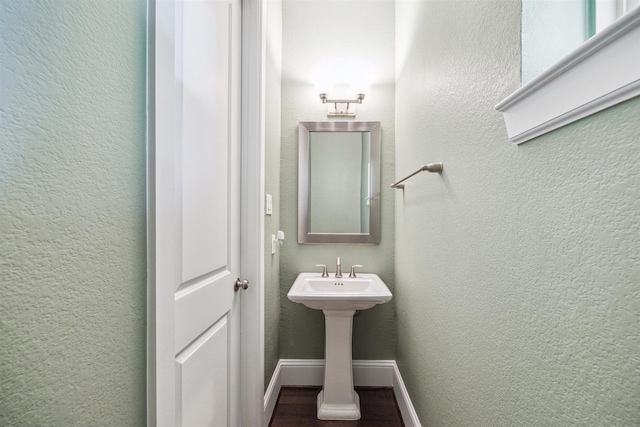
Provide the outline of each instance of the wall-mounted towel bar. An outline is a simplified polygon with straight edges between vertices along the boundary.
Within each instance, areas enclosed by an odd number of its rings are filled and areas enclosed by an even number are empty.
[[[429,163],[431,164],[421,166],[417,171],[409,175],[397,182],[390,186],[393,188],[400,189],[405,188],[403,182],[417,174],[421,172],[426,171],[434,173],[441,173],[443,170],[443,162],[438,162],[436,163]]]

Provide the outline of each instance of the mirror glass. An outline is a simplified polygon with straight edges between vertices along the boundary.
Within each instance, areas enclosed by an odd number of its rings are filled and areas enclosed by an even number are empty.
[[[333,122],[299,122],[299,166],[298,237],[299,243],[323,243],[378,244],[380,235],[380,122],[335,121]]]
[[[521,29],[522,33],[522,59],[521,80],[523,85],[562,59],[595,34],[608,26],[621,16],[640,4],[639,0],[523,0]]]

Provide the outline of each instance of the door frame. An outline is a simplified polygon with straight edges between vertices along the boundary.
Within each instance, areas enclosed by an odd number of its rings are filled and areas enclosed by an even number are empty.
[[[242,31],[241,128],[242,138],[241,161],[242,165],[241,178],[241,268],[243,276],[249,278],[252,285],[243,297],[241,305],[241,399],[242,424],[245,427],[262,426],[267,424],[269,420],[264,420],[264,248],[264,180],[264,142],[265,138],[264,121],[264,71],[265,43],[264,0],[242,0]]]
[[[264,33],[263,0],[242,0],[241,109],[241,238],[241,277],[249,280],[250,286],[241,296],[241,351],[240,370],[241,420],[244,427],[264,426],[264,284],[263,276],[264,262],[264,122],[263,118],[264,106]],[[147,426],[157,426],[158,402],[156,391],[157,378],[156,353],[156,328],[161,326],[156,324],[156,313],[160,311],[174,313],[156,296],[156,220],[156,203],[155,148],[156,104],[155,90],[156,82],[155,64],[156,58],[156,10],[161,7],[171,7],[173,0],[147,0],[147,213]]]

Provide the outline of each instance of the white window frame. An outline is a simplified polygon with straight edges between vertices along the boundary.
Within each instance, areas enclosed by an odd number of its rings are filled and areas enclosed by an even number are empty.
[[[503,113],[509,139],[517,144],[527,141],[636,96],[640,95],[640,7],[636,7],[599,33],[594,36],[564,58],[496,105],[495,109]]]

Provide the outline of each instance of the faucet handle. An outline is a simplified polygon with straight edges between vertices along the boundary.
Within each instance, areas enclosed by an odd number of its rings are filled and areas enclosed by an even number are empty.
[[[362,265],[352,265],[349,276],[350,278],[354,278],[356,277],[355,268],[361,268],[364,266]]]
[[[327,266],[323,264],[316,264],[316,267],[323,267],[322,276],[323,277],[329,277],[328,271],[327,270]]]

